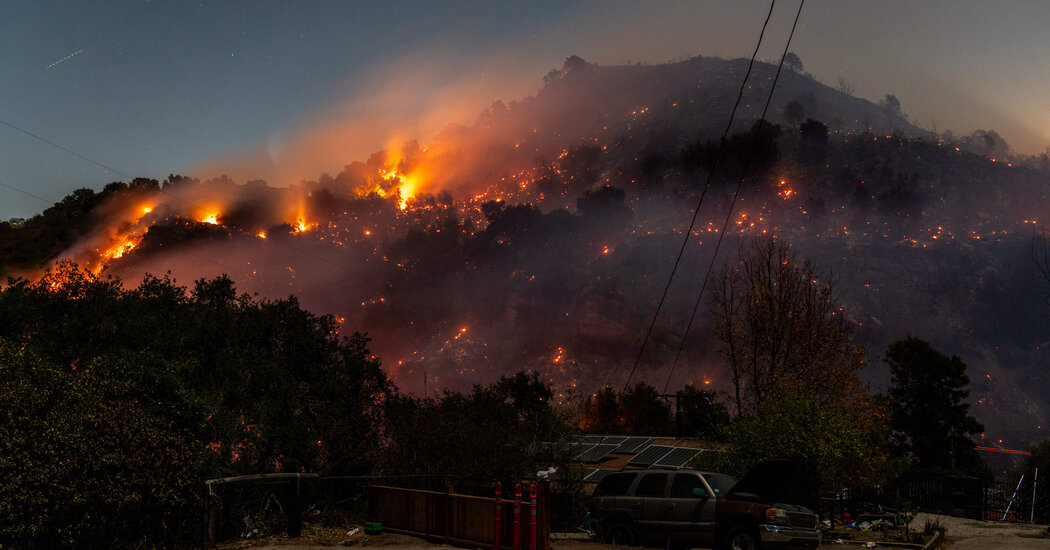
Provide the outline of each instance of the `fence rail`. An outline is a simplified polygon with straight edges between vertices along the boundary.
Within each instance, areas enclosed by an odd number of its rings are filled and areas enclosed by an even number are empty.
[[[384,529],[411,534],[458,545],[494,547],[496,542],[496,498],[455,494],[450,486],[446,492],[439,492],[371,484],[368,489],[369,516],[380,522]],[[501,500],[502,520],[499,524],[501,549],[530,549],[530,521],[535,521],[535,550],[550,550],[549,484],[542,482],[537,485],[536,513],[531,515],[530,500]]]
[[[1027,476],[1015,482],[984,482],[978,479],[958,476],[946,476],[935,478],[904,480],[891,485],[853,488],[842,493],[836,500],[856,507],[875,506],[911,509],[925,512],[987,520],[1046,523],[1050,521],[1050,483]]]

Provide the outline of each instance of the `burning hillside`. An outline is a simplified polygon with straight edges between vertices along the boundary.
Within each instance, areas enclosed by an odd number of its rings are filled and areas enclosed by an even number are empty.
[[[243,291],[267,297],[295,296],[311,311],[335,314],[343,332],[366,331],[391,377],[407,390],[419,392],[489,381],[507,372],[533,368],[554,382],[563,397],[625,380],[718,151],[718,126],[724,124],[743,69],[740,62],[703,58],[663,66],[597,67],[576,59],[550,76],[537,96],[507,105],[497,102],[470,126],[451,126],[425,145],[391,140],[386,149],[331,174],[295,183],[172,177],[111,185],[91,211],[91,230],[59,257],[135,284],[145,273],[170,274],[181,282],[228,273]],[[681,268],[642,362],[642,378],[661,388],[706,383],[720,389],[726,383],[708,318],[702,311],[672,380],[669,366],[724,226],[727,239],[718,262],[733,252],[740,237],[772,233],[782,237],[840,279],[841,300],[875,358],[890,340],[913,334],[964,357],[975,373],[978,416],[992,427],[1026,439],[1037,424],[1011,427],[1012,420],[1045,411],[1047,392],[1025,391],[1013,379],[1035,379],[1030,388],[1050,388],[1050,381],[1035,370],[1045,352],[1046,317],[1032,297],[1040,284],[1024,259],[1047,203],[1044,172],[967,152],[968,141],[932,138],[892,112],[791,73],[777,89],[773,125],[754,125],[755,106],[768,90],[772,67],[761,65],[745,98],[747,106],[710,185]],[[728,221],[733,189],[742,176],[744,187]],[[871,376],[878,381],[882,368],[876,360]]]

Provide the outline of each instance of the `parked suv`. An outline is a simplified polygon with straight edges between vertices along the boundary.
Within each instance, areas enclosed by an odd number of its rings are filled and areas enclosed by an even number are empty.
[[[663,546],[686,543],[697,546],[747,550],[760,548],[817,547],[820,541],[817,514],[797,503],[798,495],[784,490],[800,478],[789,463],[774,461],[761,464],[739,481],[723,474],[690,470],[623,470],[606,475],[594,490],[590,507],[592,525],[602,539],[615,544],[632,544],[637,541],[649,541]]]

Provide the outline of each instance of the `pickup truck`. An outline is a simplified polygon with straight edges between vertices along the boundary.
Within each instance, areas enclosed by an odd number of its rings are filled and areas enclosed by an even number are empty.
[[[739,481],[727,475],[691,470],[623,470],[607,474],[595,488],[589,506],[591,520],[597,534],[608,543],[632,545],[638,542],[651,542],[664,547],[685,545],[736,550],[752,550],[762,548],[815,548],[821,542],[817,515],[807,508],[796,503],[798,495],[784,489],[800,478],[790,465],[780,461],[770,461],[759,465]]]

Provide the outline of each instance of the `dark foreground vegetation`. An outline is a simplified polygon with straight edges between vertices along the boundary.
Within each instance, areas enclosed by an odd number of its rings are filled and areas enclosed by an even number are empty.
[[[565,406],[554,405],[552,388],[534,373],[519,373],[464,393],[448,391],[420,397],[400,393],[390,384],[362,334],[340,337],[338,320],[304,311],[294,298],[262,301],[237,292],[231,279],[198,280],[189,290],[168,279],[148,277],[136,288],[126,289],[119,280],[94,276],[70,264],[62,264],[36,282],[14,280],[0,292],[0,397],[5,405],[0,437],[0,540],[4,547],[144,547],[200,545],[205,539],[208,497],[204,479],[273,472],[315,472],[327,476],[428,476],[449,481],[524,478],[552,465],[567,473],[571,460],[557,443],[580,431],[700,437],[727,452],[706,454],[698,466],[738,475],[764,458],[791,458],[805,465],[815,500],[822,489],[885,481],[909,470],[988,476],[969,436],[981,428],[967,413],[965,365],[913,337],[895,343],[886,355],[896,378],[888,396],[872,396],[855,376],[863,361],[838,317],[817,307],[825,287],[791,283],[814,280],[813,267],[773,240],[763,240],[726,265],[721,277],[734,282],[738,300],[719,300],[721,345],[728,362],[740,361],[730,398],[689,386],[679,394],[678,419],[656,389],[641,382],[620,392],[609,387]],[[836,379],[814,394],[819,372],[837,372]],[[768,278],[739,268],[763,263],[774,270]],[[790,302],[799,315],[782,318],[773,313]]]

